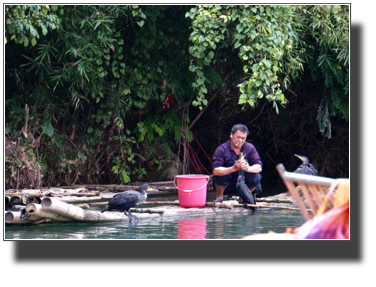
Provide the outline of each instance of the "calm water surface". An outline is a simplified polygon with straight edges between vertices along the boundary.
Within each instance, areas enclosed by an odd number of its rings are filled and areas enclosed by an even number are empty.
[[[245,236],[257,233],[266,233],[269,231],[280,232],[284,232],[287,226],[295,228],[300,226],[305,222],[304,218],[299,211],[279,210],[275,209],[265,210],[266,209],[242,214],[222,214],[188,217],[173,218],[175,219],[166,218],[162,220],[133,222],[89,223],[72,223],[44,224],[33,226],[6,226],[4,238],[9,240],[30,239],[239,239]],[[160,198],[152,197],[149,201],[164,200],[177,200],[177,195]],[[208,193],[208,201],[214,200],[214,194]],[[103,207],[96,207],[92,210],[101,210]]]

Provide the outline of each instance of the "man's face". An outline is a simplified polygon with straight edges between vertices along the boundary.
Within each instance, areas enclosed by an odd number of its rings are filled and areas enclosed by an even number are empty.
[[[234,133],[235,134],[231,133],[231,141],[233,145],[234,146],[238,148],[242,147],[246,139],[247,135],[246,131],[245,133],[244,133],[238,130]]]

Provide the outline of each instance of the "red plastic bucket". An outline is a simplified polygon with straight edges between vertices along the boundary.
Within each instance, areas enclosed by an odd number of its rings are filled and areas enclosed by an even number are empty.
[[[178,192],[179,202],[180,206],[186,208],[200,208],[205,206],[206,202],[207,188],[207,184],[209,180],[209,175],[192,174],[194,175],[181,175],[175,176],[177,183]]]

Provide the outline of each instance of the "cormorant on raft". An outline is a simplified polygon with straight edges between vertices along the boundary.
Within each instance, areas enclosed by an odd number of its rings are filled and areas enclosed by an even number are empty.
[[[318,175],[318,171],[316,169],[313,164],[309,163],[309,159],[305,156],[304,156],[296,154],[293,155],[301,159],[304,162],[293,172],[296,173],[305,174],[309,175],[313,175],[317,176]]]
[[[244,175],[245,171],[241,170],[239,170],[238,175],[236,187],[236,189],[243,201],[244,207],[248,204],[250,204],[255,205],[255,201],[256,195],[253,195],[253,194],[249,189],[245,183],[245,177]],[[237,154],[237,160],[241,160],[240,159],[244,160],[244,156],[242,152],[241,152]]]
[[[131,190],[126,191],[115,195],[109,202],[107,208],[100,212],[102,213],[106,211],[114,210],[118,210],[123,211],[125,215],[129,218],[129,221],[132,221],[134,219],[138,220],[137,216],[131,214],[129,210],[131,208],[141,204],[146,201],[147,195],[146,191],[159,191],[153,187],[148,184],[144,184],[140,187],[139,191]]]

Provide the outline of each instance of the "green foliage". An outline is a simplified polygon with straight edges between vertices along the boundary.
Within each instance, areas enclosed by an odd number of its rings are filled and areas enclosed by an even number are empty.
[[[284,91],[303,69],[303,60],[308,61],[305,67],[317,82],[326,86],[318,97],[317,104],[324,98],[330,116],[340,115],[348,119],[348,26],[348,6],[224,5],[202,5],[198,6],[162,5],[5,5],[5,35],[7,43],[5,57],[5,107],[6,131],[14,140],[20,138],[25,122],[25,103],[30,108],[28,130],[37,141],[35,153],[49,175],[43,178],[51,183],[65,179],[70,185],[78,176],[85,181],[100,181],[101,176],[125,182],[133,176],[141,176],[143,165],[135,159],[135,152],[144,155],[148,154],[161,163],[164,159],[159,159],[160,147],[166,149],[165,158],[179,141],[185,126],[176,111],[189,102],[201,108],[209,102],[206,98],[214,89],[239,87],[239,104],[255,106],[262,97],[270,101],[278,113],[278,106],[288,103]],[[163,102],[167,94],[171,95],[176,107],[163,110]],[[189,142],[193,138],[189,132]]]
[[[327,138],[331,137],[330,121],[329,115],[334,116],[339,115],[348,121],[349,119],[349,5],[309,5],[304,6],[300,9],[304,30],[304,39],[308,47],[306,56],[308,59],[308,69],[314,81],[324,83],[325,87],[321,96],[322,100],[318,110],[318,116],[317,118],[320,130]],[[325,101],[325,106],[322,101]]]
[[[54,132],[54,130],[50,122],[45,122],[45,123],[41,125],[41,127],[44,133],[50,137],[52,137],[52,136]]]
[[[170,111],[163,115],[151,115],[146,118],[144,122],[137,123],[137,127],[135,131],[139,142],[145,141],[145,136],[149,142],[153,141],[157,138],[166,138],[169,132],[173,132],[173,137],[176,143],[180,140],[181,134],[182,123],[182,119],[175,111]],[[192,135],[189,131],[188,139],[190,142],[194,139]],[[189,123],[189,119],[185,117],[185,121]]]
[[[284,106],[287,102],[280,86],[279,73],[287,76],[296,77],[302,66],[302,60],[300,55],[304,50],[298,51],[298,36],[294,29],[298,24],[292,20],[296,12],[294,6],[276,5],[246,5],[242,6],[234,5],[201,5],[186,12],[186,17],[193,19],[190,40],[193,44],[188,50],[194,59],[191,63],[190,70],[196,73],[197,77],[193,85],[198,91],[198,99],[192,103],[197,106],[206,105],[205,95],[207,92],[203,70],[207,66],[214,62],[217,57],[216,53],[217,47],[221,42],[231,43],[238,52],[238,56],[244,64],[243,68],[244,72],[243,79],[238,85],[240,91],[239,104],[248,104],[253,108],[258,100],[265,96],[273,105],[278,113],[278,103]]]
[[[326,101],[322,101],[320,105],[318,110],[317,119],[319,126],[320,131],[322,134],[323,135],[329,139],[331,138],[331,123],[330,121],[328,108],[325,102]]]
[[[121,184],[122,183],[126,183],[130,182],[130,169],[126,164],[122,163],[122,162],[119,156],[115,156],[112,161],[114,164],[112,168],[112,171],[119,176]]]
[[[22,44],[26,47],[30,43],[34,46],[36,45],[37,41],[40,37],[40,31],[45,36],[49,30],[54,30],[59,28],[60,24],[60,19],[53,11],[52,13],[49,5],[5,5],[5,43],[13,39],[18,44]],[[53,5],[51,10],[56,11],[55,6]]]

